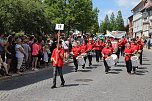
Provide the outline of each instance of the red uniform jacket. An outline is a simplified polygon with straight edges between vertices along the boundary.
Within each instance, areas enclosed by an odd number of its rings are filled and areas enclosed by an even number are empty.
[[[131,56],[134,52],[135,51],[131,48],[125,48],[124,53],[128,55],[125,56],[125,61],[127,61],[131,60]]]
[[[94,44],[89,42],[87,45],[87,51],[89,51],[93,50],[94,46]]]
[[[126,37],[125,39],[124,37],[121,41],[121,45],[124,46],[126,45],[127,41]]]
[[[75,58],[80,55],[81,51],[80,47],[78,46],[72,48],[73,55]]]
[[[144,42],[140,41],[138,43],[139,46],[139,50],[142,50],[143,48]]]
[[[101,50],[102,46],[101,47],[101,42],[99,41],[97,41],[94,46],[94,50]]]
[[[121,42],[118,42],[118,48],[121,48],[122,46]]]
[[[113,53],[113,51],[111,47],[107,48],[106,46],[104,49],[103,47],[102,54],[105,56],[103,58],[105,59]]]
[[[134,53],[138,52],[139,48],[140,48],[138,44],[131,43],[131,48],[133,49]]]
[[[59,48],[57,53],[57,49],[56,47],[53,51],[52,56],[52,60],[53,58],[56,62],[56,64],[53,60],[53,66],[57,67],[61,67],[62,68],[64,64],[64,60],[61,56],[61,54],[64,58],[64,49],[60,48]],[[57,60],[57,58],[58,58],[58,59]]]
[[[87,45],[85,44],[84,43],[81,47],[81,53],[86,53],[87,49]]]

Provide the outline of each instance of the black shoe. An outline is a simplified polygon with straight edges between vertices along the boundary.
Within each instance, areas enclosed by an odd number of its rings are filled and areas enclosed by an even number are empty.
[[[82,67],[84,70],[85,66],[85,65],[83,65]]]
[[[105,72],[105,74],[108,74],[108,72]]]
[[[62,82],[60,86],[63,87],[64,87],[65,82],[66,81]]]
[[[93,64],[91,63],[88,65],[91,66]]]
[[[77,69],[74,71],[77,72]]]
[[[51,89],[57,88],[56,87],[56,86],[52,86]]]
[[[11,76],[13,75],[7,74],[5,75],[7,76]]]

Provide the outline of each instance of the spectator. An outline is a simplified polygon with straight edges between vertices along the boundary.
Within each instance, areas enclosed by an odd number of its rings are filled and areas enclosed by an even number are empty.
[[[16,54],[17,62],[17,73],[20,74],[21,74],[20,69],[22,65],[24,56],[25,55],[24,48],[22,46],[22,41],[19,37],[16,41],[17,43],[15,47]]]
[[[5,48],[4,50],[5,43],[4,38],[4,34],[2,34],[4,33],[0,34],[0,54],[3,61],[5,61]]]
[[[10,70],[12,62],[13,56],[13,47],[14,49],[12,42],[13,44],[13,37],[11,36],[9,36],[7,42],[5,46],[6,58],[6,63],[8,64],[7,68],[8,66],[8,72]]]
[[[31,51],[31,49],[28,43],[30,41],[27,39],[25,39],[22,46],[23,46],[25,53],[25,59],[26,67],[29,67],[30,61],[29,62],[29,58]]]
[[[69,42],[66,37],[62,42],[62,46],[64,50],[65,53],[64,54],[65,60],[68,60],[69,54]]]
[[[34,39],[34,42],[32,46],[32,70],[38,70],[37,67],[38,57],[40,49],[40,48],[38,44],[38,40],[36,39]]]

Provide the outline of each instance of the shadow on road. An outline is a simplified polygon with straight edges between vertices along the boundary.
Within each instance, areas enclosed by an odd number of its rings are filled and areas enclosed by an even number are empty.
[[[98,67],[86,67],[86,69],[93,69]]]
[[[110,69],[113,71],[124,71],[121,69]]]
[[[67,84],[63,87],[68,87],[79,86],[79,84]]]
[[[53,69],[51,68],[46,70],[35,72],[37,73],[33,73],[31,74],[25,75],[18,77],[14,77],[9,80],[1,80],[0,83],[0,90],[11,90],[23,87],[29,85],[45,80],[49,79],[53,77]],[[63,70],[63,74],[71,73],[73,69],[73,66],[71,66],[65,65],[65,68]]]
[[[120,72],[109,71],[108,74],[119,74]]]
[[[147,69],[147,67],[140,67],[137,69]]]
[[[118,65],[117,63],[116,67],[126,67],[126,65]]]
[[[141,65],[150,65],[152,64],[145,63],[143,64]]]
[[[149,61],[151,60],[145,59],[141,60],[144,61]]]
[[[85,70],[77,70],[80,72],[91,72],[91,70],[87,70],[83,69]]]
[[[133,75],[144,75],[146,74],[142,73],[137,72]]]

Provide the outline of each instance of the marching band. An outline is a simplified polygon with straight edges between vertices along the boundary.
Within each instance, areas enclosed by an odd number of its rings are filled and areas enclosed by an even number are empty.
[[[86,61],[88,58],[89,66],[93,65],[92,64],[92,59],[95,53],[96,62],[99,63],[99,60],[102,59],[105,67],[105,73],[108,74],[110,70],[111,67],[116,66],[118,66],[115,64],[119,63],[120,54],[120,52],[123,57],[124,55],[124,60],[126,64],[127,73],[130,74],[131,74],[133,70],[133,73],[136,73],[136,69],[138,68],[139,64],[142,65],[142,57],[143,47],[144,43],[141,38],[135,38],[130,41],[127,40],[127,38],[123,37],[121,39],[113,38],[107,38],[106,40],[102,40],[98,38],[95,40],[91,37],[89,38],[85,37],[85,39],[80,45],[80,41],[74,41],[72,45],[72,50],[70,54],[74,55],[73,56],[73,60],[75,68],[75,73],[76,71],[77,73],[79,65],[80,67],[81,65],[84,70],[85,68]],[[64,86],[65,80],[64,82],[62,71],[63,64],[64,58],[62,58],[62,56],[64,53],[65,52],[61,50],[61,48],[59,48],[57,52],[57,50],[54,50],[52,56],[53,66],[55,66],[54,75],[53,85],[52,88],[55,88],[56,86],[56,75],[57,71],[58,71],[61,78],[61,85]],[[56,62],[55,54],[58,54],[60,58],[59,57],[58,62]],[[59,46],[60,47],[60,44],[58,44]]]

